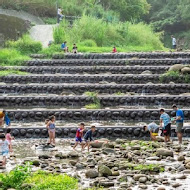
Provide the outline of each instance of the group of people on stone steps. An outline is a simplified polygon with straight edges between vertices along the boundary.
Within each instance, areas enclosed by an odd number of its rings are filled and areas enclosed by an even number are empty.
[[[171,123],[175,123],[176,125],[176,131],[179,143],[180,144],[182,144],[182,139],[183,133],[182,135],[183,130],[184,118],[184,114],[182,110],[177,108],[177,106],[175,105],[172,106],[173,109],[176,113],[176,117],[170,118],[170,117],[167,113],[166,114],[164,109],[160,109],[160,127],[155,123],[153,122],[148,125],[143,127],[144,131],[148,131],[150,132],[150,136],[153,141],[156,141],[156,136],[158,136],[158,133],[160,129],[162,129],[162,133],[164,136],[165,143],[170,141],[171,131]]]

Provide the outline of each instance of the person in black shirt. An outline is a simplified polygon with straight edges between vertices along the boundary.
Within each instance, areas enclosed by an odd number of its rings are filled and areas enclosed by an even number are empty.
[[[84,136],[84,137],[85,144],[83,148],[84,150],[87,145],[88,148],[88,152],[90,148],[90,142],[94,140],[92,136],[93,132],[95,132],[96,128],[95,126],[91,126],[91,129],[86,132]]]
[[[72,52],[76,54],[78,51],[77,52],[77,48],[76,44],[73,44],[73,47]]]

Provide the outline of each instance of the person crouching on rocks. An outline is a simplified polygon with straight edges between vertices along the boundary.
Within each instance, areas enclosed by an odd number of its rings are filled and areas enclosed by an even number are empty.
[[[85,147],[88,147],[88,151],[89,153],[90,146],[90,142],[93,141],[94,141],[92,137],[92,134],[95,132],[96,128],[95,126],[91,126],[91,129],[86,132],[84,136],[84,137],[85,144],[83,148],[84,151]]]
[[[46,126],[48,130],[49,136],[49,144],[53,145],[54,147],[55,145],[55,116],[53,115],[54,116],[50,116],[48,120],[45,121]]]
[[[5,134],[0,134],[0,142],[1,150],[1,154],[3,157],[2,165],[5,166],[6,166],[7,158],[9,154],[9,143],[6,139]]]
[[[159,126],[155,123],[153,122],[151,123],[147,126],[146,124],[143,128],[144,131],[149,131],[151,139],[151,140],[156,141],[156,136],[158,136],[159,128]]]
[[[81,144],[82,148],[83,151],[83,145],[82,141],[83,133],[85,129],[85,124],[84,123],[80,123],[79,128],[77,130],[75,140],[76,141],[74,147],[73,146],[74,151],[75,149],[79,143]]]

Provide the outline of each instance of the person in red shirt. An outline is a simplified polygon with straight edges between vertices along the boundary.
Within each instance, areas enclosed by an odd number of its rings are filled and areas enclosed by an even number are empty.
[[[117,53],[117,50],[115,46],[114,45],[112,52],[113,53]]]
[[[82,140],[84,129],[85,131],[85,127],[84,123],[80,123],[79,128],[77,130],[75,140],[76,141],[74,146],[73,149],[75,149],[79,143],[82,145],[82,150],[83,148]]]

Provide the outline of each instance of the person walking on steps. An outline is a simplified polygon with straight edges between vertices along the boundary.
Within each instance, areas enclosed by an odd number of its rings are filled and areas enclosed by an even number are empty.
[[[171,36],[172,40],[172,47],[175,51],[177,47],[177,42],[175,37],[173,35]]]
[[[182,133],[184,121],[184,114],[182,110],[177,108],[177,106],[175,105],[172,106],[173,109],[176,113],[176,118],[175,116],[174,120],[176,123],[176,127],[177,127],[176,129],[177,135],[179,142],[179,144],[182,144],[182,138],[183,134]]]
[[[62,19],[63,19],[64,15],[62,14],[62,10],[60,6],[57,11],[58,22],[59,24]]]

